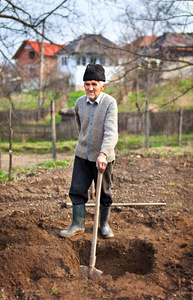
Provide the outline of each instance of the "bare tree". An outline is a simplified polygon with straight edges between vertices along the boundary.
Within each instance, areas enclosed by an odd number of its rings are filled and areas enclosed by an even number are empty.
[[[21,36],[23,41],[27,37],[36,38],[40,39],[42,34],[41,26],[44,21],[46,24],[45,34],[44,39],[52,43],[56,42],[57,36],[60,32],[60,34],[67,24],[73,21],[76,25],[78,15],[74,8],[75,0],[69,1],[70,0],[43,1],[45,0],[37,1],[26,1],[2,0],[0,6],[0,28],[2,29],[2,33],[0,41],[2,45],[1,52],[3,54],[2,48],[7,48],[7,50],[12,50],[7,53],[13,55],[13,49],[15,46],[18,47],[18,43],[21,43]],[[60,24],[59,29],[58,26],[59,22]],[[12,48],[8,49],[10,45]],[[3,56],[6,57],[6,54]]]
[[[13,55],[24,40],[33,39],[31,40],[41,41],[43,36],[45,42],[49,42],[55,44],[65,43],[69,37],[70,31],[67,29],[71,26],[76,26],[81,19],[79,14],[76,9],[76,0],[65,0],[47,1],[43,0],[37,1],[27,0],[2,0],[0,3],[0,28],[1,32],[0,39],[0,54],[1,76],[0,84],[1,92],[1,96],[6,97],[14,110],[14,106],[11,97],[13,92],[15,92],[15,86],[17,80],[10,82],[10,79],[13,79],[9,70],[14,68],[14,63],[12,60]],[[45,28],[44,33],[42,30],[42,24],[45,24]],[[47,87],[48,80],[44,83]],[[15,80],[18,76],[15,73]],[[7,68],[8,64],[10,68]],[[32,71],[35,71],[35,67]]]
[[[190,27],[193,23],[193,5],[192,1],[162,0],[164,1],[152,0],[139,0],[134,3],[132,2],[124,1],[124,7],[119,15],[117,19],[122,25],[120,40],[124,46],[120,49],[123,59],[122,64],[124,71],[121,76],[124,78],[126,94],[133,89],[136,93],[136,107],[139,112],[144,102],[143,98],[140,104],[137,95],[139,88],[143,88],[148,96],[148,89],[159,82],[164,78],[169,78],[169,74],[183,74],[185,69],[193,70],[193,63],[191,51],[181,56],[182,51],[177,51],[166,41],[164,48],[161,39],[166,38],[176,38],[176,42],[185,39],[186,47],[189,45],[192,49],[193,34],[187,33]],[[179,33],[173,37],[172,34],[179,32],[185,34],[181,37]],[[148,45],[147,37],[151,38]],[[192,88],[188,86],[187,93]],[[168,31],[172,35],[166,35]],[[181,94],[184,95],[184,89]],[[172,100],[177,101],[176,98]]]
[[[45,22],[44,40],[56,44],[69,42],[85,28],[81,26],[86,24],[86,30],[101,33],[105,31],[108,21],[104,18],[104,13],[108,14],[112,17],[117,29],[119,32],[119,41],[122,45],[131,44],[128,48],[127,46],[117,48],[117,51],[121,51],[120,56],[126,59],[118,62],[124,71],[120,74],[119,79],[123,85],[125,90],[123,94],[134,88],[141,87],[145,82],[146,90],[151,83],[156,83],[161,72],[171,72],[164,67],[164,62],[171,61],[176,65],[172,69],[182,69],[192,65],[191,61],[173,57],[164,56],[155,51],[151,52],[146,46],[143,52],[141,47],[130,42],[147,35],[155,36],[162,35],[164,31],[184,31],[191,25],[193,20],[192,9],[192,1],[165,0],[161,1],[155,0],[140,0],[136,1],[116,0],[89,1],[85,7],[81,7],[81,3],[76,0],[57,0],[53,1],[39,0],[2,0],[0,3],[0,26],[1,30],[0,45],[0,51],[1,57],[5,60],[11,58],[15,50],[21,44],[21,40],[30,39],[41,40],[42,32],[42,24]],[[111,59],[114,60],[114,51],[112,51]],[[85,18],[84,11],[89,13]],[[141,104],[138,103],[138,110]],[[159,64],[154,63],[159,60]],[[116,12],[119,13],[115,18]]]

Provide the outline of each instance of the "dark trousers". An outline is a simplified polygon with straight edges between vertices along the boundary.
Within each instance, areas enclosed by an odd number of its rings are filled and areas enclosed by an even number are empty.
[[[98,170],[96,167],[96,162],[92,162],[75,156],[72,178],[71,186],[69,194],[71,200],[73,204],[73,205],[77,205],[84,204],[88,201],[88,190],[94,178],[95,186],[96,189]],[[112,182],[113,176],[113,162],[109,162],[111,163],[108,163],[105,171],[103,175],[101,191],[101,195],[100,202],[102,205],[107,207],[111,206],[113,200],[112,197],[113,197],[111,189]]]

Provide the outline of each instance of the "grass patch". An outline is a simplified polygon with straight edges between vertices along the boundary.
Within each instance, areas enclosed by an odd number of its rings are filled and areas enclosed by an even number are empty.
[[[174,202],[170,205],[173,207],[177,206],[175,205],[182,206],[182,202],[180,201],[176,201],[178,202]]]
[[[0,171],[0,183],[4,182],[8,180],[8,173],[1,170]]]
[[[144,142],[144,138],[140,135],[129,135],[129,134],[123,137],[120,137],[116,146],[116,150],[123,152],[126,152],[132,149],[138,149],[143,146]]]
[[[182,137],[182,147],[178,147],[178,139],[177,135],[175,136],[149,136],[149,144],[150,146],[149,151],[151,154],[154,149],[150,150],[152,148],[160,148],[161,154],[167,156],[167,150],[162,149],[162,147],[170,147],[173,152],[177,151],[185,146],[189,143],[191,143],[190,150],[193,150],[193,134],[183,134]],[[48,154],[52,153],[52,143],[50,140],[36,141],[32,139],[27,139],[24,143],[20,140],[13,140],[12,148],[14,153],[21,154],[21,153],[28,154]],[[131,150],[136,150],[140,148],[145,148],[145,137],[141,135],[126,134],[125,136],[119,138],[118,142],[115,148],[116,152],[126,153]],[[56,153],[63,153],[69,155],[73,154],[77,143],[77,139],[73,140],[56,140]],[[4,153],[8,153],[9,149],[9,141],[1,138],[1,151]],[[175,156],[177,157],[180,155],[176,152]]]
[[[15,93],[11,95],[12,102],[14,106],[14,109],[29,110],[38,108],[38,100],[39,94],[37,90],[34,90],[34,91],[18,93]],[[51,92],[47,93],[43,102],[43,107],[51,106],[50,105],[50,104],[52,100],[56,100],[60,97],[60,93],[56,91],[55,92]],[[0,102],[1,103],[0,107],[0,111],[4,111],[9,110],[10,107],[10,103],[8,99],[4,97],[1,97]]]
[[[71,91],[69,94],[69,98],[67,104],[68,107],[74,107],[76,100],[80,97],[86,94],[85,93],[84,91]]]
[[[138,99],[140,106],[143,102],[141,109],[143,110],[145,106],[144,100],[148,100],[149,102],[157,105],[160,107],[179,95],[192,86],[192,78],[186,78],[188,79],[176,80],[177,79],[168,81],[165,85],[152,88],[146,91],[138,93]],[[38,108],[38,99],[39,95],[38,90],[28,92],[16,93],[11,94],[11,98],[15,109],[29,110]],[[192,88],[188,93],[181,97],[176,101],[166,106],[164,106],[162,110],[174,109],[178,109],[180,107],[185,107],[193,110],[192,100],[193,92]],[[120,104],[119,102],[118,108],[119,112],[136,111],[136,93],[132,93],[125,97],[123,102],[122,99]],[[43,102],[43,107],[46,107],[50,105],[51,100],[57,100],[61,96],[61,92],[56,91],[46,93],[45,98]],[[82,91],[69,91],[69,99],[67,105],[69,107],[74,107],[76,99],[86,94],[84,90]],[[115,96],[119,94],[119,86],[113,86],[107,85],[104,90],[105,93]],[[4,97],[1,97],[0,102],[0,111],[7,111],[10,107],[10,103],[8,99]]]
[[[19,167],[12,170],[12,180],[14,181],[18,181],[22,180],[23,177],[27,177],[31,175],[38,176],[43,172],[41,171],[47,172],[52,171],[59,168],[64,168],[68,167],[71,161],[71,159],[64,159],[66,160],[58,161],[50,160],[44,161],[34,165],[35,166],[29,166],[25,168],[19,168]],[[4,172],[0,170],[0,183],[8,181],[8,173]]]
[[[118,86],[113,85],[113,86],[106,85],[104,91],[106,94],[112,95],[118,92]]]
[[[51,115],[50,118],[46,120],[42,121],[44,122],[41,121],[41,124],[44,125],[50,125],[51,123]],[[61,120],[61,118],[62,116],[58,114],[55,114],[55,123],[59,123]]]
[[[166,111],[170,109],[176,110],[182,107],[190,109],[193,109],[192,103],[193,89],[192,89],[187,93],[181,97],[177,101],[167,104],[170,101],[174,98],[180,96],[184,91],[192,86],[192,78],[186,78],[188,79],[176,80],[171,80],[167,82],[167,84],[161,86],[157,86],[148,90],[143,92],[139,92],[138,97],[138,101],[141,106],[142,104],[141,111],[145,108],[144,100],[148,100],[150,103],[155,104],[160,107],[162,111]],[[137,111],[136,104],[136,93],[132,93],[125,98],[124,97],[124,102],[120,103],[118,108],[120,112]],[[161,107],[166,104],[167,106]]]
[[[31,139],[28,139],[24,142],[18,140],[14,141],[12,146],[14,154],[22,154],[20,153],[29,154],[48,154],[52,153],[52,142],[47,140],[41,141],[35,141]],[[70,155],[72,155],[76,146],[77,142],[77,140],[73,140],[63,141],[60,140],[56,141],[56,149],[57,153],[62,153]],[[1,151],[5,153],[9,151],[9,142],[6,140],[2,140],[1,143]]]
[[[35,165],[38,167],[40,167],[44,169],[44,170],[48,170],[49,171],[53,169],[60,168],[64,168],[68,166],[70,161],[69,158],[68,160],[58,161],[51,160],[38,163],[38,164]]]
[[[163,194],[168,195],[174,195],[175,193],[175,191],[167,191]]]
[[[131,93],[131,94],[124,98],[124,104],[123,102],[118,105],[118,111],[121,112],[126,112],[131,111],[129,112],[135,111],[137,110],[136,103],[136,95],[135,93]],[[144,99],[146,99],[145,97],[145,93],[139,92],[138,97],[138,101],[141,105],[143,102],[143,107],[142,105],[141,109],[142,111],[145,107],[145,104]]]
[[[133,149],[145,148],[145,137],[141,135],[137,135],[127,134],[124,136],[119,138],[116,148],[116,150],[121,152],[122,153],[128,152],[129,151]],[[152,148],[160,148],[164,146],[176,147],[180,148],[178,146],[178,137],[177,135],[173,136],[157,135],[158,136],[150,136],[149,139],[149,147]],[[193,146],[193,134],[184,134],[181,139],[183,147],[184,146],[186,146],[188,142],[192,142]],[[162,151],[162,155],[168,156],[167,152]],[[191,148],[193,151],[193,147],[192,145]]]

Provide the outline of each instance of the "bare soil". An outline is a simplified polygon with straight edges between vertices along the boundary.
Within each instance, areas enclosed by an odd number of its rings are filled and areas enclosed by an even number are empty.
[[[177,156],[168,151],[168,156],[157,153],[149,154],[140,150],[136,152],[118,155],[114,167],[114,175],[113,190],[115,203],[120,203],[118,207],[112,207],[110,223],[115,235],[112,239],[106,240],[102,238],[99,230],[97,249],[96,267],[103,272],[102,276],[96,278],[88,279],[79,274],[80,265],[88,266],[91,246],[94,211],[94,207],[87,207],[86,216],[86,229],[84,234],[62,239],[57,233],[61,230],[71,225],[72,209],[64,207],[64,203],[68,201],[68,193],[70,185],[72,170],[72,163],[69,167],[62,169],[56,169],[51,172],[39,171],[39,176],[33,173],[19,181],[0,184],[0,299],[20,299],[24,300],[53,299],[142,299],[150,300],[161,299],[193,299],[193,154],[184,152]],[[167,203],[165,205],[133,206],[123,207],[121,203]],[[95,201],[90,198],[89,202]]]

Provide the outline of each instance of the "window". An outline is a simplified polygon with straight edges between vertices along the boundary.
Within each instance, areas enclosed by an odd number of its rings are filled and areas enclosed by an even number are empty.
[[[96,59],[97,59],[95,55],[92,55],[90,58],[90,62],[91,64],[95,64],[96,63]]]
[[[86,64],[86,57],[82,57],[82,65],[85,66]]]
[[[155,61],[151,61],[151,66],[152,68],[156,68],[157,66],[157,62]]]
[[[29,54],[29,58],[32,59],[35,57],[35,51],[30,51]]]
[[[68,60],[67,57],[62,57],[62,65],[67,65]]]
[[[105,58],[106,57],[102,56],[100,58],[100,64],[105,65]]]
[[[79,56],[76,57],[77,63],[77,65],[80,65],[81,63],[81,57]]]

